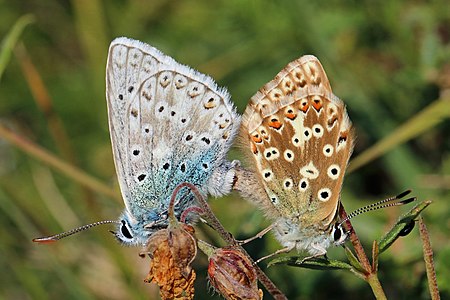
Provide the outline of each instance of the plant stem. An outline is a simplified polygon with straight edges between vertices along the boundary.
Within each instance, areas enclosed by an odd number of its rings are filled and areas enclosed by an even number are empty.
[[[70,178],[94,191],[108,196],[121,201],[121,196],[108,186],[94,177],[89,175],[80,169],[67,163],[45,149],[22,137],[0,124],[0,138],[3,138],[27,154],[36,159],[41,161],[45,164],[58,171]]]
[[[377,273],[370,273],[366,278],[366,280],[370,286],[376,299],[382,300],[387,299],[383,289],[377,275]]]
[[[350,236],[350,240],[354,248],[357,257],[363,268],[366,272],[365,276],[367,276],[371,273],[372,269],[371,264],[358,237],[351,223],[347,218],[347,214],[342,204],[341,203],[340,210],[340,217],[343,219],[347,219],[345,223],[348,228]]]
[[[423,253],[426,267],[426,271],[428,280],[428,284],[431,297],[432,300],[439,300],[440,298],[439,290],[438,288],[436,276],[433,259],[433,252],[429,236],[428,231],[422,217],[419,217],[419,228],[420,236],[422,240],[423,248]]]
[[[364,279],[370,286],[373,292],[376,299],[387,299],[383,289],[380,282],[378,278],[376,269],[372,268],[372,265],[369,260],[359,239],[350,221],[350,220],[346,219],[346,225],[348,227],[350,234],[350,240],[354,248],[357,257],[363,269],[365,270]],[[347,213],[341,204],[340,211],[340,216],[343,220],[347,218]]]
[[[222,225],[210,208],[208,204],[200,193],[196,186],[186,182],[177,186],[177,188],[188,187],[195,195],[200,205],[200,207],[203,211],[203,215],[207,220],[211,226],[211,227],[215,229],[225,242],[226,242],[231,246],[238,248],[241,252],[247,256],[253,264],[259,280],[264,286],[274,299],[281,300],[287,300],[287,298],[270,279],[260,268],[253,260],[243,247],[238,244],[232,235]]]

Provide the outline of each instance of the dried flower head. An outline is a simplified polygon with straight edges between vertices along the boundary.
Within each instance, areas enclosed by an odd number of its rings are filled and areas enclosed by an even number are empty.
[[[210,257],[208,269],[208,273],[211,285],[226,299],[262,299],[263,294],[262,290],[258,289],[257,282],[257,275],[253,265],[249,258],[236,248],[229,247],[216,249]]]
[[[166,229],[159,230],[151,236],[147,244],[146,251],[140,254],[143,256],[147,253],[151,259],[149,273],[144,281],[158,284],[160,288],[160,295],[162,299],[193,299],[194,295],[194,281],[196,277],[195,271],[192,269],[191,264],[195,257],[197,252],[197,245],[193,227],[184,223],[174,222]]]

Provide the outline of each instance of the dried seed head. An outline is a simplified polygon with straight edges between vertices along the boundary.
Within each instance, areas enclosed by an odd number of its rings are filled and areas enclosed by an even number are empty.
[[[211,285],[226,299],[262,299],[262,290],[258,289],[256,272],[251,261],[241,252],[235,248],[218,248],[210,258],[208,269],[208,273]]]
[[[148,254],[151,259],[149,273],[144,281],[150,283],[156,283],[160,288],[160,295],[162,299],[193,299],[194,295],[194,281],[196,277],[195,271],[192,269],[191,264],[195,257],[197,252],[197,243],[194,234],[194,227],[183,223],[178,223],[174,226],[170,226],[166,229],[159,230],[150,237],[147,244],[146,251],[139,255],[144,256]]]

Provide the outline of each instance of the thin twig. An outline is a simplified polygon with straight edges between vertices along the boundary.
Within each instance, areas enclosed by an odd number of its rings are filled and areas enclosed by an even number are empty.
[[[374,295],[378,299],[387,299],[384,291],[378,278],[376,270],[373,269],[371,264],[357,235],[351,223],[347,218],[347,214],[343,206],[341,204],[340,211],[340,217],[343,219],[347,219],[345,223],[349,230],[350,236],[350,240],[354,248],[357,257],[362,267],[365,271],[365,280],[370,286]]]
[[[425,263],[426,267],[426,271],[428,280],[428,284],[430,292],[431,298],[433,300],[439,300],[440,296],[438,287],[437,282],[433,259],[433,252],[428,232],[425,224],[422,217],[419,217],[419,231],[423,246],[424,258]]]
[[[112,189],[97,179],[89,175],[83,171],[67,163],[45,149],[18,135],[0,124],[0,138],[3,138],[18,148],[34,158],[39,160],[77,182],[91,189],[96,192],[109,196],[122,202],[120,195]]]
[[[349,231],[350,236],[349,237],[359,261],[364,270],[368,273],[365,274],[368,275],[371,271],[371,264],[358,237],[349,219],[347,219],[347,213],[346,212],[342,204],[341,203],[340,210],[340,216],[342,219],[346,219],[345,223]]]
[[[195,185],[186,182],[179,185],[180,188],[185,186],[191,189],[198,201],[200,206],[204,213],[204,217],[208,220],[210,226],[215,229],[225,242],[226,242],[231,246],[236,247],[250,259],[254,266],[259,280],[264,286],[274,299],[281,300],[281,299],[286,300],[287,298],[259,267],[253,260],[243,247],[239,245],[232,235],[232,234],[227,231],[222,225],[210,208],[208,204]]]
[[[18,43],[14,51],[20,66],[36,105],[45,117],[49,131],[55,144],[65,160],[69,161],[75,165],[77,164],[76,157],[71,146],[70,140],[65,129],[62,121],[55,112],[53,102],[54,102],[40,74],[28,53],[23,43]]]

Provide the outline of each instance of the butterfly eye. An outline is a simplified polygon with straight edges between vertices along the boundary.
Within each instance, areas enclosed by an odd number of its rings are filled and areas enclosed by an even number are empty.
[[[340,245],[344,243],[347,238],[348,234],[344,230],[340,224],[335,224],[335,225],[333,228],[332,234],[334,242],[336,245]]]
[[[129,230],[125,221],[123,220],[120,222],[122,223],[120,227],[120,231],[122,235],[128,239],[133,239],[133,237]]]

